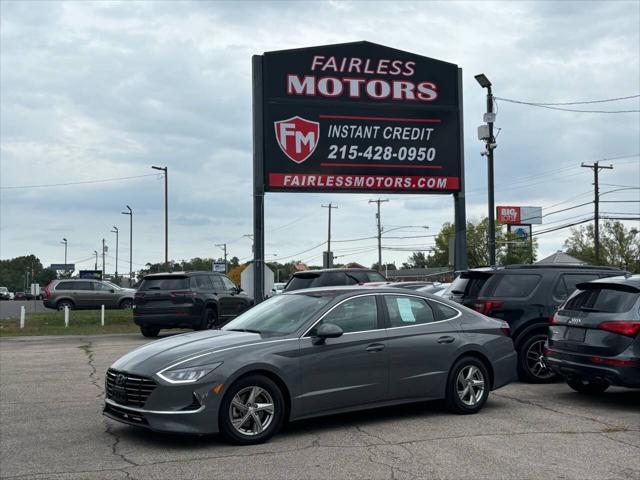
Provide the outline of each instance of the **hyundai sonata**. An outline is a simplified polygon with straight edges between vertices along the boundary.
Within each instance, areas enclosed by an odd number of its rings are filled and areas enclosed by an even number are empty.
[[[205,434],[220,432],[230,441],[242,444],[258,443],[267,440],[287,421],[354,410],[432,399],[444,398],[449,409],[460,414],[477,413],[486,402],[490,391],[516,379],[516,356],[506,323],[489,318],[444,299],[416,292],[404,292],[391,288],[365,289],[350,287],[301,290],[276,296],[242,314],[222,329],[183,334],[152,342],[136,349],[116,361],[107,372],[104,414],[115,420],[160,431]]]

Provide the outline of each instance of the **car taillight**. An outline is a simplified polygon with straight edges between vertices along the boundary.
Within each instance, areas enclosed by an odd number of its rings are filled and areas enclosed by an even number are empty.
[[[137,292],[134,294],[134,298],[144,298],[145,296],[145,294],[141,292]]]
[[[506,321],[502,321],[501,324],[500,329],[504,336],[510,337],[510,327],[509,325]]]
[[[174,291],[169,293],[172,298],[195,298],[197,295],[197,293],[192,291]]]
[[[549,317],[549,323],[552,325],[554,325],[558,323],[557,319],[555,314],[554,314]]]
[[[502,301],[487,301],[474,304],[474,310],[485,315],[489,316],[493,310],[501,307],[505,303]]]
[[[598,363],[603,364],[614,366],[635,366],[637,363],[633,360],[627,360],[610,358],[596,357],[591,357],[591,361],[594,363]]]
[[[627,336],[633,337],[640,332],[640,321],[607,321],[599,324],[597,328],[607,331]]]
[[[557,352],[555,350],[547,347],[548,348],[544,348],[543,354],[546,356],[550,355]]]
[[[47,285],[44,290],[44,297],[48,299],[49,298],[50,298],[51,293],[49,289],[51,283]]]

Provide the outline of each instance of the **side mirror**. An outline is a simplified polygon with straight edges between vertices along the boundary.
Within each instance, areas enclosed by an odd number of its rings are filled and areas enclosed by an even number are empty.
[[[324,323],[318,328],[313,340],[313,344],[317,345],[325,343],[327,338],[336,338],[342,336],[344,332],[343,332],[342,328],[337,325],[330,323]]]

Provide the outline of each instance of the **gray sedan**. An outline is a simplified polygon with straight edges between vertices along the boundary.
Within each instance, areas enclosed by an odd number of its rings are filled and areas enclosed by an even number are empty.
[[[302,290],[275,296],[239,316],[222,329],[183,334],[152,342],[132,351],[115,362],[107,372],[104,414],[115,420],[160,431],[202,434],[221,432],[229,441],[242,444],[263,442],[275,434],[284,422],[348,411],[433,399],[445,399],[449,409],[462,415],[479,412],[491,391],[516,379],[516,357],[507,324],[484,316],[452,302],[430,295],[389,288],[367,289],[347,287]]]

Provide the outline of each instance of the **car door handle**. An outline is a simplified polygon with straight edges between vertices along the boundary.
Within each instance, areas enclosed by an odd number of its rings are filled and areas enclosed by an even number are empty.
[[[368,346],[366,349],[367,352],[378,352],[384,350],[385,346],[385,345],[380,343],[376,343]]]
[[[451,336],[443,336],[438,338],[437,342],[441,344],[446,344],[453,343],[455,340],[455,338]]]

